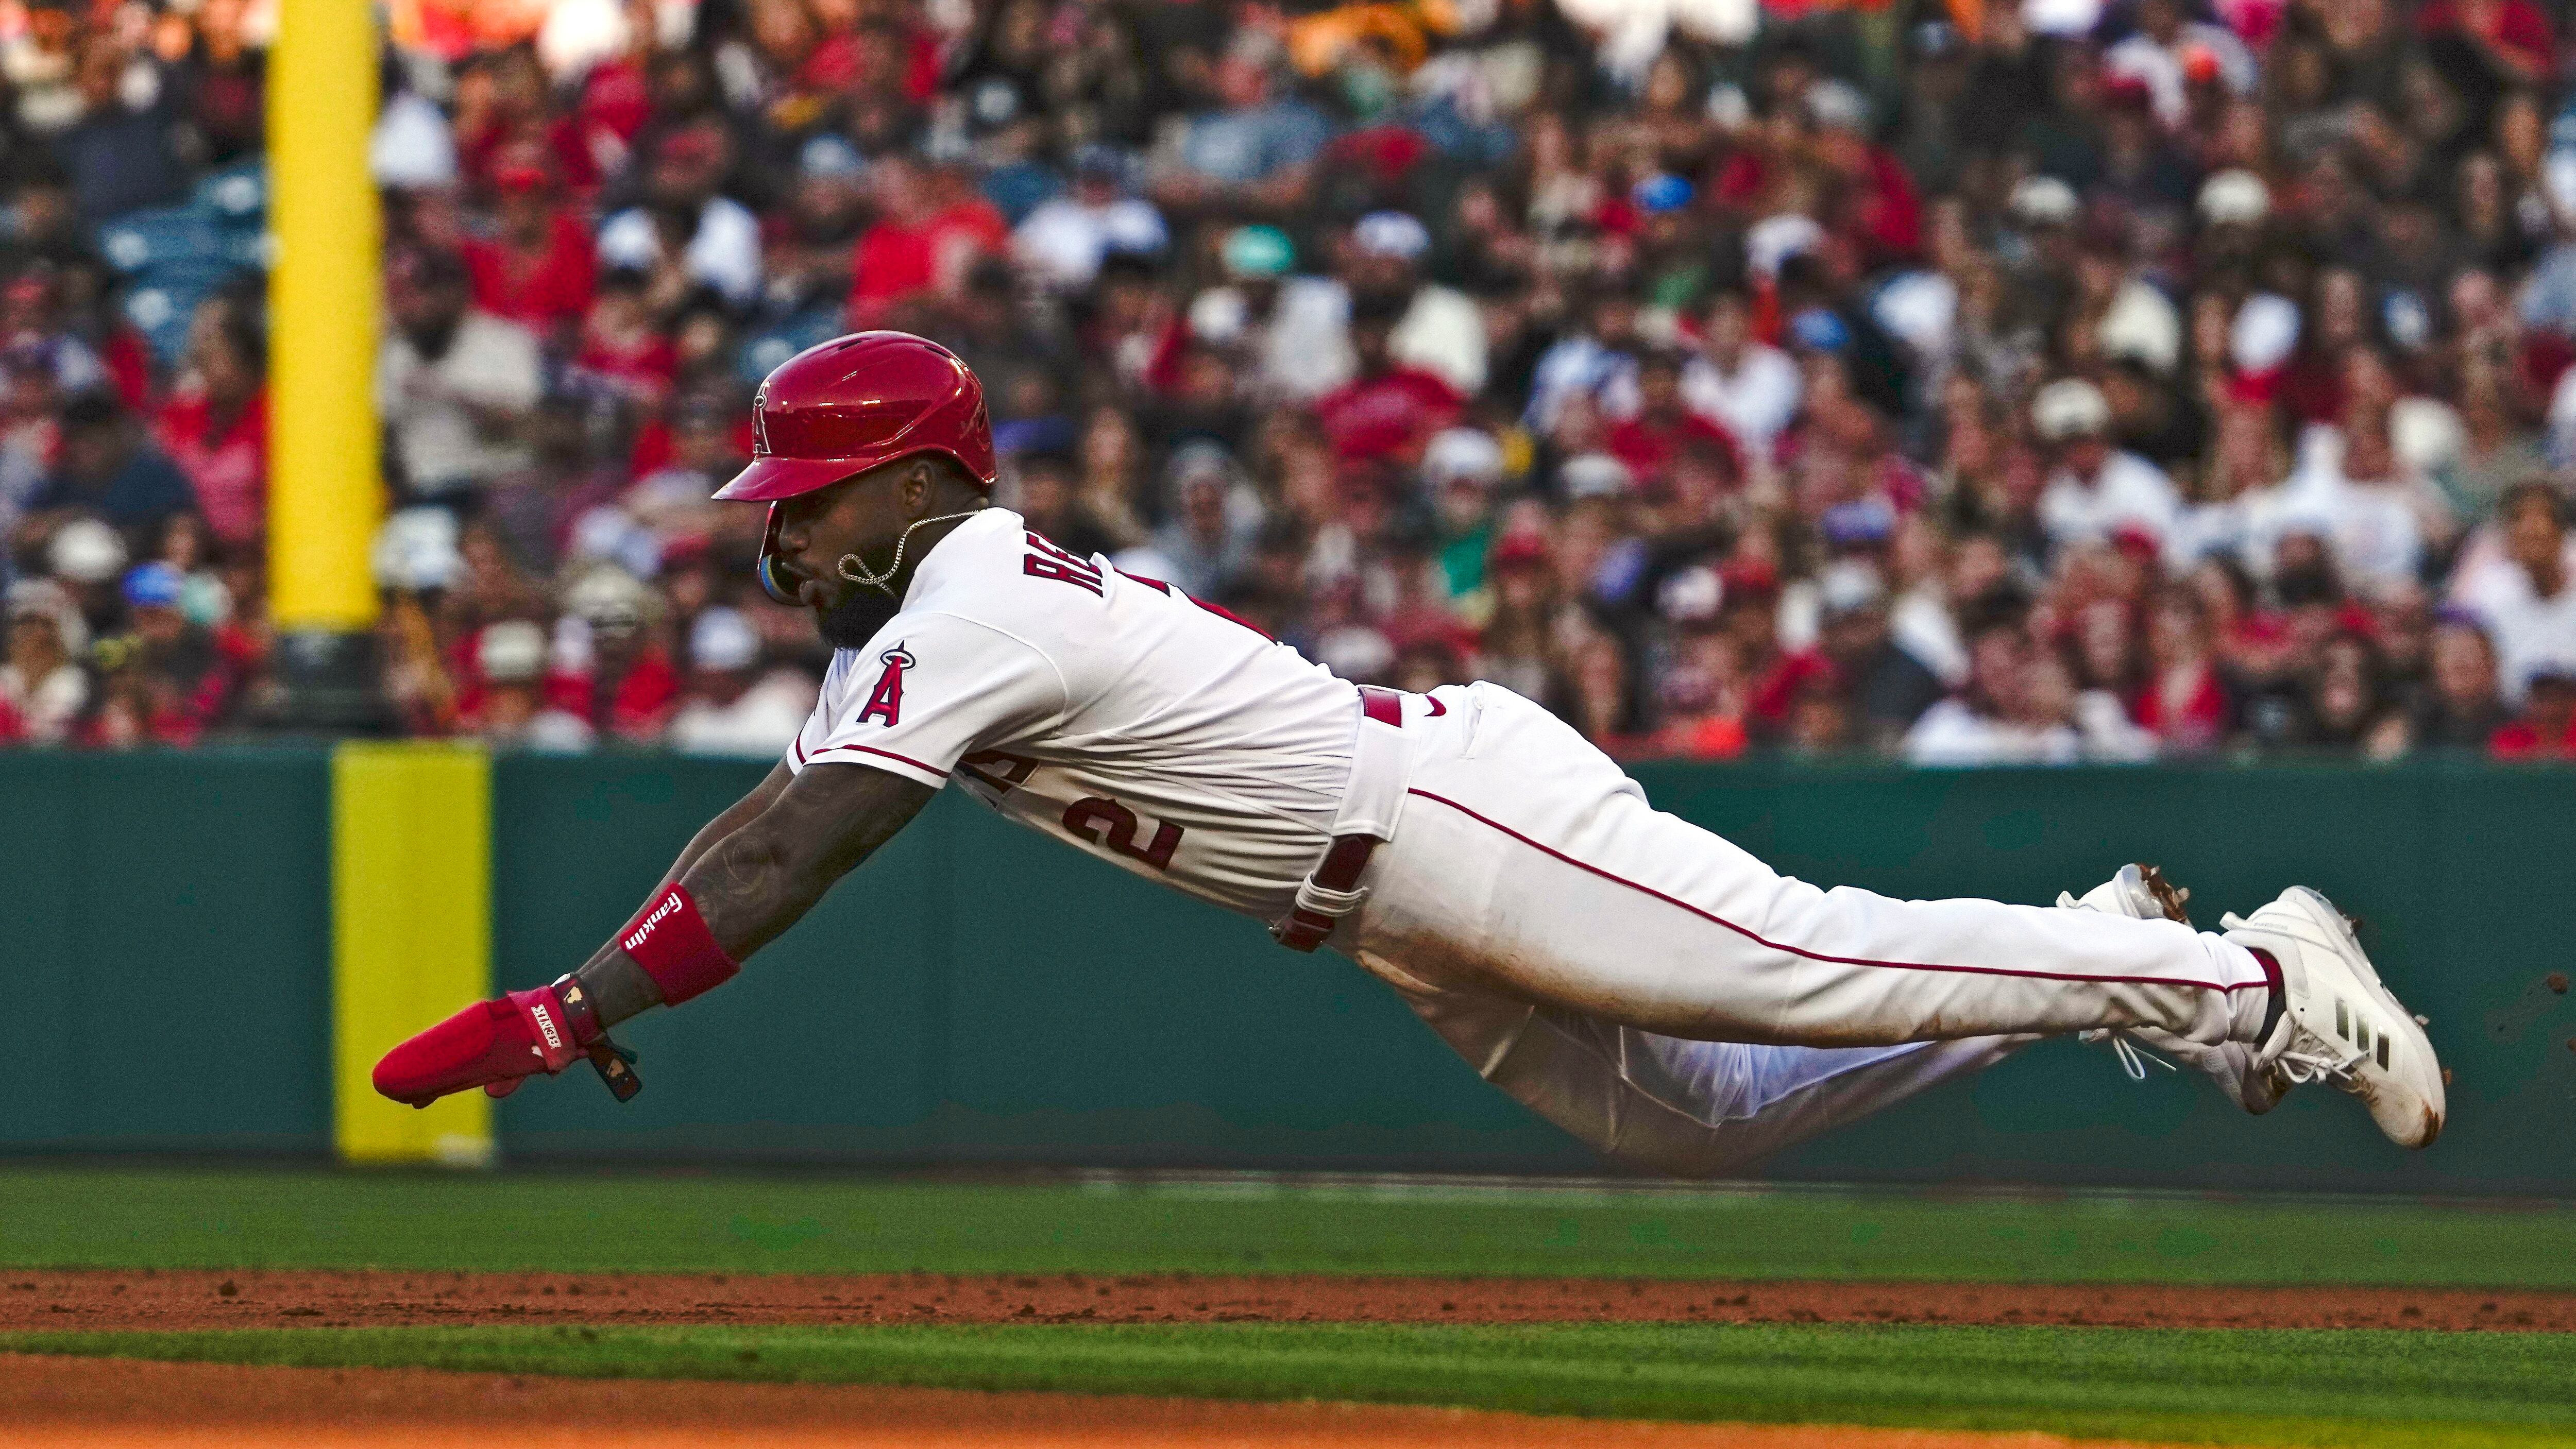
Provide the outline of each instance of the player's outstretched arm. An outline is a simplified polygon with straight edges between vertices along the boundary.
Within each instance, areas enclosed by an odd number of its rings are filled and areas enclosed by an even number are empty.
[[[416,1106],[478,1085],[493,1096],[506,1095],[530,1074],[559,1072],[576,1060],[590,1058],[622,1100],[638,1088],[607,1032],[612,1025],[657,1003],[678,1004],[732,977],[743,960],[793,925],[829,888],[911,820],[935,792],[928,786],[860,764],[819,763],[790,778],[780,771],[698,833],[648,905],[580,969],[551,984],[475,1005],[396,1047],[378,1065],[373,1078],[380,1093]]]
[[[756,817],[727,835],[687,868],[679,883],[694,900],[711,936],[732,960],[739,962],[791,927],[831,887],[913,819],[935,793],[929,786],[867,765],[818,762],[808,766]],[[616,952],[620,943],[612,942],[601,954]]]
[[[777,801],[795,776],[782,759],[749,793],[714,817],[690,839],[657,885],[653,894],[659,896],[661,888],[684,879],[690,868],[710,850],[738,829],[755,819]]]

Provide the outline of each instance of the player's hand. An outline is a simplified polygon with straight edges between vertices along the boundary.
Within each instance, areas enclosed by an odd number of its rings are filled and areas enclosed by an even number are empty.
[[[606,1040],[592,1015],[567,1008],[558,984],[520,991],[470,1006],[395,1047],[375,1066],[372,1082],[381,1095],[420,1108],[442,1096],[478,1087],[495,1098],[508,1095],[526,1078],[540,1072],[551,1075],[586,1057],[592,1043]]]

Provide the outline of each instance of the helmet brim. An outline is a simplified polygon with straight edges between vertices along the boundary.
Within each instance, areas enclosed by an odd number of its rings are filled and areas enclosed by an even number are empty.
[[[874,461],[841,459],[805,459],[770,456],[755,458],[746,468],[711,497],[718,501],[773,501],[813,492],[876,466]]]

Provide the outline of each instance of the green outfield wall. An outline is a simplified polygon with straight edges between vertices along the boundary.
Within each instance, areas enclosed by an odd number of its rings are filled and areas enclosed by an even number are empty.
[[[725,991],[630,1025],[648,1091],[621,1108],[582,1070],[497,1104],[492,1131],[504,1161],[600,1159],[904,1164],[966,1162],[1594,1171],[1600,1163],[1484,1085],[1351,962],[1277,949],[1258,926],[1162,891],[946,797]],[[2042,902],[2131,858],[2156,859],[2194,889],[2203,912],[2249,907],[2294,880],[2320,886],[2369,921],[2365,938],[2456,1069],[2450,1134],[2425,1155],[2387,1149],[2350,1104],[2303,1092],[2269,1119],[2247,1119],[2180,1076],[2130,1083],[2104,1053],[2048,1042],[1985,1075],[1784,1156],[1777,1176],[1862,1180],[1984,1180],[2576,1195],[2576,1000],[2547,981],[2576,967],[2559,914],[2576,858],[2576,771],[2427,764],[1935,773],[1777,766],[1641,768],[1651,798],[1804,878],[1912,895],[1975,894]],[[0,1149],[328,1153],[334,1144],[331,762],[320,751],[123,756],[0,755],[0,973],[15,997],[0,1024]],[[694,828],[758,779],[763,766],[607,755],[499,758],[489,766],[492,979],[531,984],[574,966],[627,917]],[[338,970],[384,971],[375,949]]]

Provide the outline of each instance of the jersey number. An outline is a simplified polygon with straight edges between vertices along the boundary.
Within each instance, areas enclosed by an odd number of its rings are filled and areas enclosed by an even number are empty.
[[[1166,871],[1183,834],[1182,828],[1169,822],[1160,823],[1149,842],[1139,846],[1140,821],[1131,809],[1107,797],[1086,797],[1068,807],[1063,818],[1064,827],[1074,836],[1146,863],[1158,871]]]
[[[1103,577],[1097,568],[1032,531],[1025,534],[1032,551],[1024,557],[1024,572],[1028,575],[1068,583],[1087,590],[1097,596],[1104,595]]]

